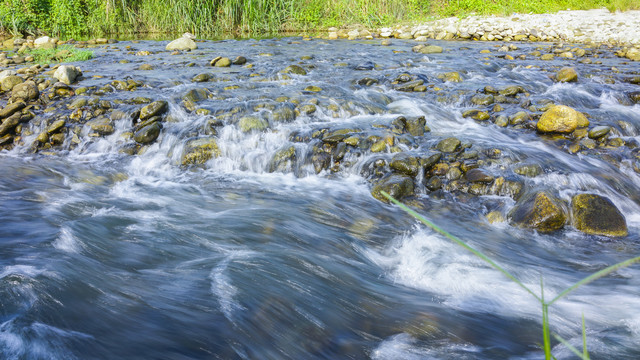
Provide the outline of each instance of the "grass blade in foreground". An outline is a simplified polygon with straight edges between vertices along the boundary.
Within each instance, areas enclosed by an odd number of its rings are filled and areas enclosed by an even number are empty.
[[[486,262],[492,267],[502,273],[517,284],[522,288],[529,293],[539,301],[542,302],[539,296],[537,295],[511,274],[479,251],[473,248],[455,236],[442,229],[425,218],[398,201],[387,193],[383,191],[380,193],[396,205],[415,218],[430,228],[441,234],[468,250],[472,252],[472,253]]]
[[[565,340],[558,335],[554,333],[553,336],[560,342],[567,347],[567,348],[581,359],[586,360],[590,360],[588,353],[586,356],[574,347],[571,345]]]
[[[562,292],[549,302],[548,305],[550,305],[575,290],[579,287],[586,284],[605,276],[613,272],[622,268],[627,267],[635,263],[640,262],[640,256],[634,258],[615,264],[597,272],[587,277],[576,283]]]

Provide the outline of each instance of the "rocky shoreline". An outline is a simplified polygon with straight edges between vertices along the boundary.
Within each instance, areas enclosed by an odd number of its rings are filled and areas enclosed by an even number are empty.
[[[465,18],[453,17],[435,20],[412,26],[401,26],[373,29],[367,29],[361,26],[354,26],[342,29],[333,28],[329,30],[328,39],[344,38],[351,39],[365,38],[385,38],[414,39],[418,41],[426,41],[430,39],[445,40],[516,41],[548,42],[561,41],[587,44],[591,43],[625,45],[640,45],[640,11],[610,12],[606,9],[594,9],[592,10],[581,10],[563,11],[553,14],[515,14],[508,16],[472,16]]]

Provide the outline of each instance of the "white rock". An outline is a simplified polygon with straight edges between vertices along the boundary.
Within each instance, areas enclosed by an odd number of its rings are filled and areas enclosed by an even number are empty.
[[[56,46],[57,40],[49,37],[47,36],[43,36],[38,38],[33,42],[35,48],[53,48]]]
[[[74,83],[77,77],[82,74],[81,70],[78,67],[70,65],[62,65],[54,72],[53,77],[59,81],[64,83],[68,85]]]
[[[180,38],[172,41],[166,46],[166,50],[172,51],[173,50],[193,50],[197,49],[197,45],[196,44],[192,39],[186,37],[182,37]]]

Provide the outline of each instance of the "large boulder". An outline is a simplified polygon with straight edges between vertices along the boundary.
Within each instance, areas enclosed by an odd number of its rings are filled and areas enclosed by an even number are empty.
[[[562,228],[568,220],[566,205],[559,199],[545,191],[540,191],[523,197],[510,212],[509,216],[512,223],[518,226],[535,229],[540,232],[551,232]]]
[[[573,225],[580,231],[589,234],[613,237],[622,237],[628,234],[627,226],[625,218],[616,206],[607,198],[599,195],[591,194],[580,194],[573,197],[571,202],[572,218]]]
[[[78,67],[70,65],[60,65],[56,70],[53,75],[57,80],[65,84],[70,85],[76,81],[77,77],[81,75],[82,71]]]
[[[11,95],[12,102],[21,101],[27,102],[31,100],[34,100],[38,98],[40,93],[37,86],[34,81],[27,81],[14,86],[12,90]]]
[[[390,175],[392,176],[387,176],[378,181],[372,188],[371,193],[373,197],[381,201],[388,203],[387,198],[382,195],[382,190],[396,199],[400,199],[404,197],[414,195],[414,185],[413,181],[410,177],[402,175]]]
[[[172,51],[177,50],[184,51],[189,50],[193,50],[197,49],[197,45],[193,39],[185,36],[181,37],[172,41],[166,46],[166,50]]]
[[[548,133],[572,133],[578,126],[580,115],[584,116],[572,108],[564,105],[555,105],[543,113],[537,124],[537,128],[539,132]]]
[[[213,138],[200,138],[190,140],[186,143],[181,160],[181,165],[200,165],[213,158],[221,155],[216,140]]]

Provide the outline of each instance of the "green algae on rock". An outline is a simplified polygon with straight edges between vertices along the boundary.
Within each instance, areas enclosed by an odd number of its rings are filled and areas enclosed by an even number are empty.
[[[594,194],[578,194],[573,197],[571,202],[572,218],[572,222],[576,229],[587,234],[608,236],[609,237],[622,237],[627,236],[628,232],[627,226],[625,218],[616,206],[606,197]]]

